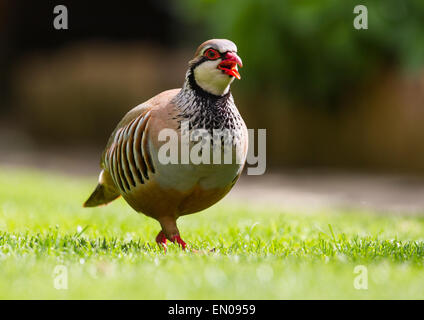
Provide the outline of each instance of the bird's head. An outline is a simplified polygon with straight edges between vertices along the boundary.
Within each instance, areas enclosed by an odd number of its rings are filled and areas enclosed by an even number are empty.
[[[190,70],[196,83],[201,89],[211,94],[219,96],[226,94],[229,90],[230,85],[235,78],[240,79],[240,75],[238,71],[238,66],[242,67],[242,61],[237,54],[237,47],[232,41],[224,39],[212,39],[201,44],[198,48],[193,59],[189,62]]]

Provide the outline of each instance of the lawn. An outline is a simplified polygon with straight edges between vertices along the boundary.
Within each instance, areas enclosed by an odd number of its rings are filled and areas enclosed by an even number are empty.
[[[136,213],[121,199],[105,207],[84,210],[82,203],[94,188],[97,177],[87,178],[73,177],[37,171],[0,167],[0,294],[0,298],[49,299],[109,298],[126,299],[308,299],[316,298],[347,299],[424,298],[424,216],[388,215],[381,212],[330,209],[318,212],[289,212],[278,209],[234,203],[225,200],[202,213],[184,217],[179,220],[179,226],[183,239],[199,252],[184,252],[174,245],[170,245],[166,254],[153,241],[160,228],[156,221]],[[367,270],[367,289],[355,289],[354,282],[358,282],[365,288],[365,270]],[[357,273],[353,273],[357,266],[365,266]]]

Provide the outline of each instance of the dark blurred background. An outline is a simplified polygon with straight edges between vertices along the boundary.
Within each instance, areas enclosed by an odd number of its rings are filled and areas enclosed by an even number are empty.
[[[208,38],[228,38],[236,43],[244,63],[241,80],[234,84],[232,89],[238,106],[249,128],[267,128],[268,168],[337,168],[384,172],[424,174],[424,0],[351,1],[347,0],[307,1],[264,0],[144,1],[44,1],[0,0],[0,162],[31,161],[32,155],[46,150],[50,162],[64,154],[71,164],[74,159],[87,157],[96,163],[111,131],[126,111],[164,90],[181,86],[188,61],[199,44]],[[69,11],[69,30],[53,29],[53,7],[64,4]],[[368,7],[368,30],[355,30],[353,9],[358,3]]]

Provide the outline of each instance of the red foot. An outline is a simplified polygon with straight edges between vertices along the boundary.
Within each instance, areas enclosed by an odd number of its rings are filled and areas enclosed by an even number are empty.
[[[165,250],[166,252],[166,246],[167,248],[166,242],[167,244],[167,239],[164,233],[162,232],[164,231],[160,231],[156,238],[156,241],[158,245],[163,247]]]
[[[185,250],[187,245],[186,244],[181,238],[178,234],[177,236],[174,236],[171,240],[174,244],[175,242],[180,245],[181,245],[182,249]]]

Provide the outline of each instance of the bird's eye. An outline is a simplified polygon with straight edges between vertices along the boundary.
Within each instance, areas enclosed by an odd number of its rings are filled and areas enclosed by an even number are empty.
[[[220,55],[216,50],[212,49],[207,49],[204,54],[204,56],[211,60],[219,59]]]

